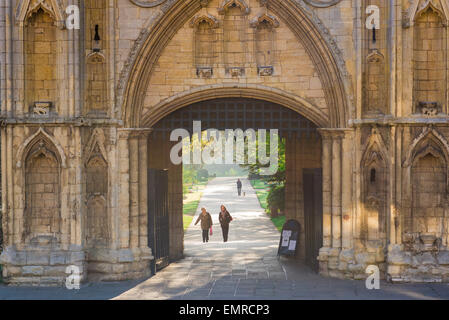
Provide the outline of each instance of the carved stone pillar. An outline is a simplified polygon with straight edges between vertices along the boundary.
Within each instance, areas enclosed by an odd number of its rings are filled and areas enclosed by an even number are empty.
[[[118,144],[118,153],[120,174],[119,179],[120,186],[119,191],[119,223],[118,227],[119,231],[118,234],[119,238],[120,248],[129,248],[130,240],[130,211],[129,204],[130,200],[129,189],[129,169],[130,163],[128,145],[128,139],[131,132],[125,129],[119,129],[118,132],[119,137]]]
[[[130,230],[130,248],[134,248],[138,247],[139,243],[139,133],[134,131],[133,131],[129,138],[129,170],[130,212],[129,226]]]
[[[140,133],[139,138],[139,248],[148,248],[148,138],[152,131],[152,128]]]
[[[342,214],[342,205],[341,207],[342,193],[341,195],[342,187],[341,175],[342,171],[341,169],[342,145],[342,135],[338,134],[333,134],[332,147],[332,248],[336,249],[340,249],[342,244],[342,226],[341,222]]]
[[[353,247],[353,222],[354,218],[353,213],[352,194],[353,190],[352,185],[353,158],[354,152],[354,131],[352,130],[345,131],[342,146],[342,197],[341,201],[342,211],[342,249],[348,249]]]
[[[322,154],[323,166],[323,247],[320,251],[320,272],[324,275],[328,275],[338,277],[344,277],[341,269],[344,265],[341,264],[340,257],[343,249],[350,249],[352,245],[352,160],[353,137],[352,130],[336,129],[319,129],[323,142],[323,156]]]
[[[332,203],[331,199],[332,191],[332,165],[331,161],[332,145],[332,141],[331,137],[327,132],[321,131],[323,144],[322,162],[323,170],[323,247],[328,248],[332,247],[332,213],[331,209]]]

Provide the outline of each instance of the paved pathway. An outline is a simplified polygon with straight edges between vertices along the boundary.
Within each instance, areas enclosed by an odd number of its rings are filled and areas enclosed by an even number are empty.
[[[214,233],[209,243],[203,245],[199,226],[190,226],[185,235],[185,259],[172,264],[153,277],[142,281],[130,281],[114,283],[83,284],[81,290],[71,291],[61,288],[29,288],[0,286],[0,299],[181,299],[204,300],[208,299],[229,300],[260,299],[436,299],[449,299],[449,286],[445,284],[408,284],[394,285],[382,282],[381,290],[371,291],[367,290],[363,281],[354,281],[325,278],[314,273],[306,267],[284,258],[278,261],[276,255],[280,235],[271,222],[261,209],[254,191],[247,180],[243,180],[243,189],[246,193],[245,197],[237,197],[235,179],[219,178],[210,182],[203,195],[199,208],[204,207],[212,214],[214,223]],[[223,243],[218,220],[219,207],[222,203],[226,205],[231,214],[235,218],[231,225],[228,243]]]
[[[287,281],[286,273],[276,257],[279,240],[279,233],[260,206],[256,195],[248,180],[242,179],[244,196],[237,197],[236,178],[216,178],[210,182],[204,191],[196,214],[190,226],[185,233],[185,259],[171,265],[143,284],[123,294],[119,298],[143,298],[155,299],[173,298],[194,299],[233,297],[252,297],[256,292],[270,297],[273,292],[273,281]],[[211,213],[213,221],[213,233],[208,243],[203,243],[200,226],[194,224],[203,206]],[[221,204],[225,205],[234,219],[230,226],[229,241],[224,244],[218,218],[219,211]],[[152,290],[143,290],[149,285]]]

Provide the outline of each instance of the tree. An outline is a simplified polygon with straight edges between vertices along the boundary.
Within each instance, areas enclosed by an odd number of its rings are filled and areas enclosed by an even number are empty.
[[[285,163],[285,139],[278,137],[279,141],[278,146],[278,170],[275,175],[263,177],[268,182],[280,186],[285,184],[285,172],[286,168]],[[262,178],[259,173],[261,168],[266,168],[270,165],[264,165],[260,164],[257,154],[257,159],[256,164],[249,164],[247,163],[240,166],[248,170],[250,179],[252,177]],[[270,150],[270,136],[267,136],[266,146],[266,150]],[[256,142],[256,146],[258,149],[258,140],[257,138]],[[245,150],[247,151],[247,146],[245,146]]]

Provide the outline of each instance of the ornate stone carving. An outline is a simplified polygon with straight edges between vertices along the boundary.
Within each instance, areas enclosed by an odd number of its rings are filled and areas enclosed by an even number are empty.
[[[418,105],[418,107],[421,112],[424,116],[433,117],[438,115],[439,111],[439,106],[437,102],[419,102]]]
[[[274,67],[272,66],[260,66],[262,67],[258,67],[258,72],[259,76],[269,76],[273,75],[274,71]]]
[[[440,16],[444,26],[448,25],[447,11],[448,9],[446,3],[439,0],[412,0],[412,2],[407,10],[403,12],[402,23],[403,27],[406,28],[413,26],[415,20],[418,16],[429,8],[430,8],[434,11]]]
[[[228,73],[233,77],[237,77],[244,76],[245,72],[245,69],[240,67],[231,67],[227,69],[227,73]]]
[[[278,19],[274,15],[266,14],[268,13],[263,13],[253,18],[250,22],[250,26],[254,28],[257,28],[262,22],[266,22],[270,25],[275,28],[279,27],[280,24]]]
[[[209,67],[198,67],[197,70],[197,76],[200,78],[204,78],[208,79],[212,77],[213,75],[213,68]]]
[[[347,98],[348,103],[351,108],[354,106],[354,99],[352,82],[352,78],[347,69],[345,60],[341,51],[337,44],[336,40],[330,33],[328,29],[322,21],[317,15],[315,11],[305,5],[305,0],[295,0],[304,10],[304,11],[309,17],[313,23],[318,29],[323,37],[327,45],[332,52],[332,55],[337,65],[339,73],[343,76],[343,83],[345,90]],[[316,2],[314,6],[318,6]],[[332,4],[328,6],[336,4],[337,3]]]
[[[102,53],[98,52],[92,52],[87,55],[87,63],[92,64],[100,64],[105,62],[105,57]]]
[[[219,14],[224,15],[227,10],[231,7],[235,7],[236,6],[240,8],[243,13],[249,14],[250,12],[250,8],[246,3],[244,0],[223,0],[223,1],[219,8],[218,9]]]
[[[354,99],[352,82],[352,78],[347,69],[345,60],[341,51],[338,47],[335,40],[321,20],[317,15],[315,11],[302,0],[294,0],[298,7],[305,13],[312,23],[317,29],[323,38],[327,47],[332,55],[337,71],[341,75],[342,81],[342,89],[345,93],[343,100],[346,109],[354,113]],[[155,25],[160,22],[165,13],[178,1],[174,0],[167,0],[162,7],[160,11],[155,11],[146,26],[141,32],[136,40],[122,69],[117,86],[117,96],[115,113],[118,113],[123,106],[124,100],[124,92],[131,74],[131,70],[136,62],[139,53],[143,45],[147,40]]]
[[[42,140],[48,141],[55,149],[60,163],[62,168],[66,168],[66,157],[64,151],[62,147],[54,137],[48,133],[41,127],[35,134],[29,137],[19,146],[16,157],[17,160],[16,167],[20,169],[22,166],[29,148],[33,145],[35,141]]]
[[[88,161],[91,159],[94,154],[98,154],[107,162],[108,157],[107,156],[107,152],[105,147],[105,143],[106,139],[103,130],[99,128],[95,128],[93,131],[88,143],[87,144],[86,148],[84,149],[85,161],[84,161],[87,166]]]
[[[303,0],[306,2],[311,5],[315,7],[322,8],[333,6],[342,1],[340,0]]]
[[[158,6],[164,3],[167,0],[130,0],[132,3],[138,6],[146,8],[150,8]]]
[[[404,248],[406,252],[407,251],[411,252],[416,255],[417,254],[421,254],[425,252],[437,252],[440,250],[441,242],[441,238],[436,237],[435,234],[406,232],[403,237]]]
[[[48,116],[50,113],[50,111],[52,104],[51,102],[35,102],[32,111],[34,115],[41,116]]]
[[[193,27],[197,27],[200,23],[205,22],[208,24],[209,24],[210,28],[216,28],[219,26],[219,22],[217,18],[212,15],[208,14],[204,14],[206,15],[196,15],[191,21],[190,26]]]
[[[21,0],[17,8],[16,15],[16,22],[22,25],[26,23],[28,19],[36,12],[40,9],[44,10],[48,14],[55,20],[55,25],[62,29],[65,25],[64,18],[62,13],[63,11],[60,4],[59,0]]]

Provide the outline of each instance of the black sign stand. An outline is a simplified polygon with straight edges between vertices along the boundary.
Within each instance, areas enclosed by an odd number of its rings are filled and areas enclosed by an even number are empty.
[[[297,249],[299,241],[300,225],[296,220],[289,220],[284,224],[279,244],[278,253],[278,259],[281,255],[288,256],[295,256]]]

